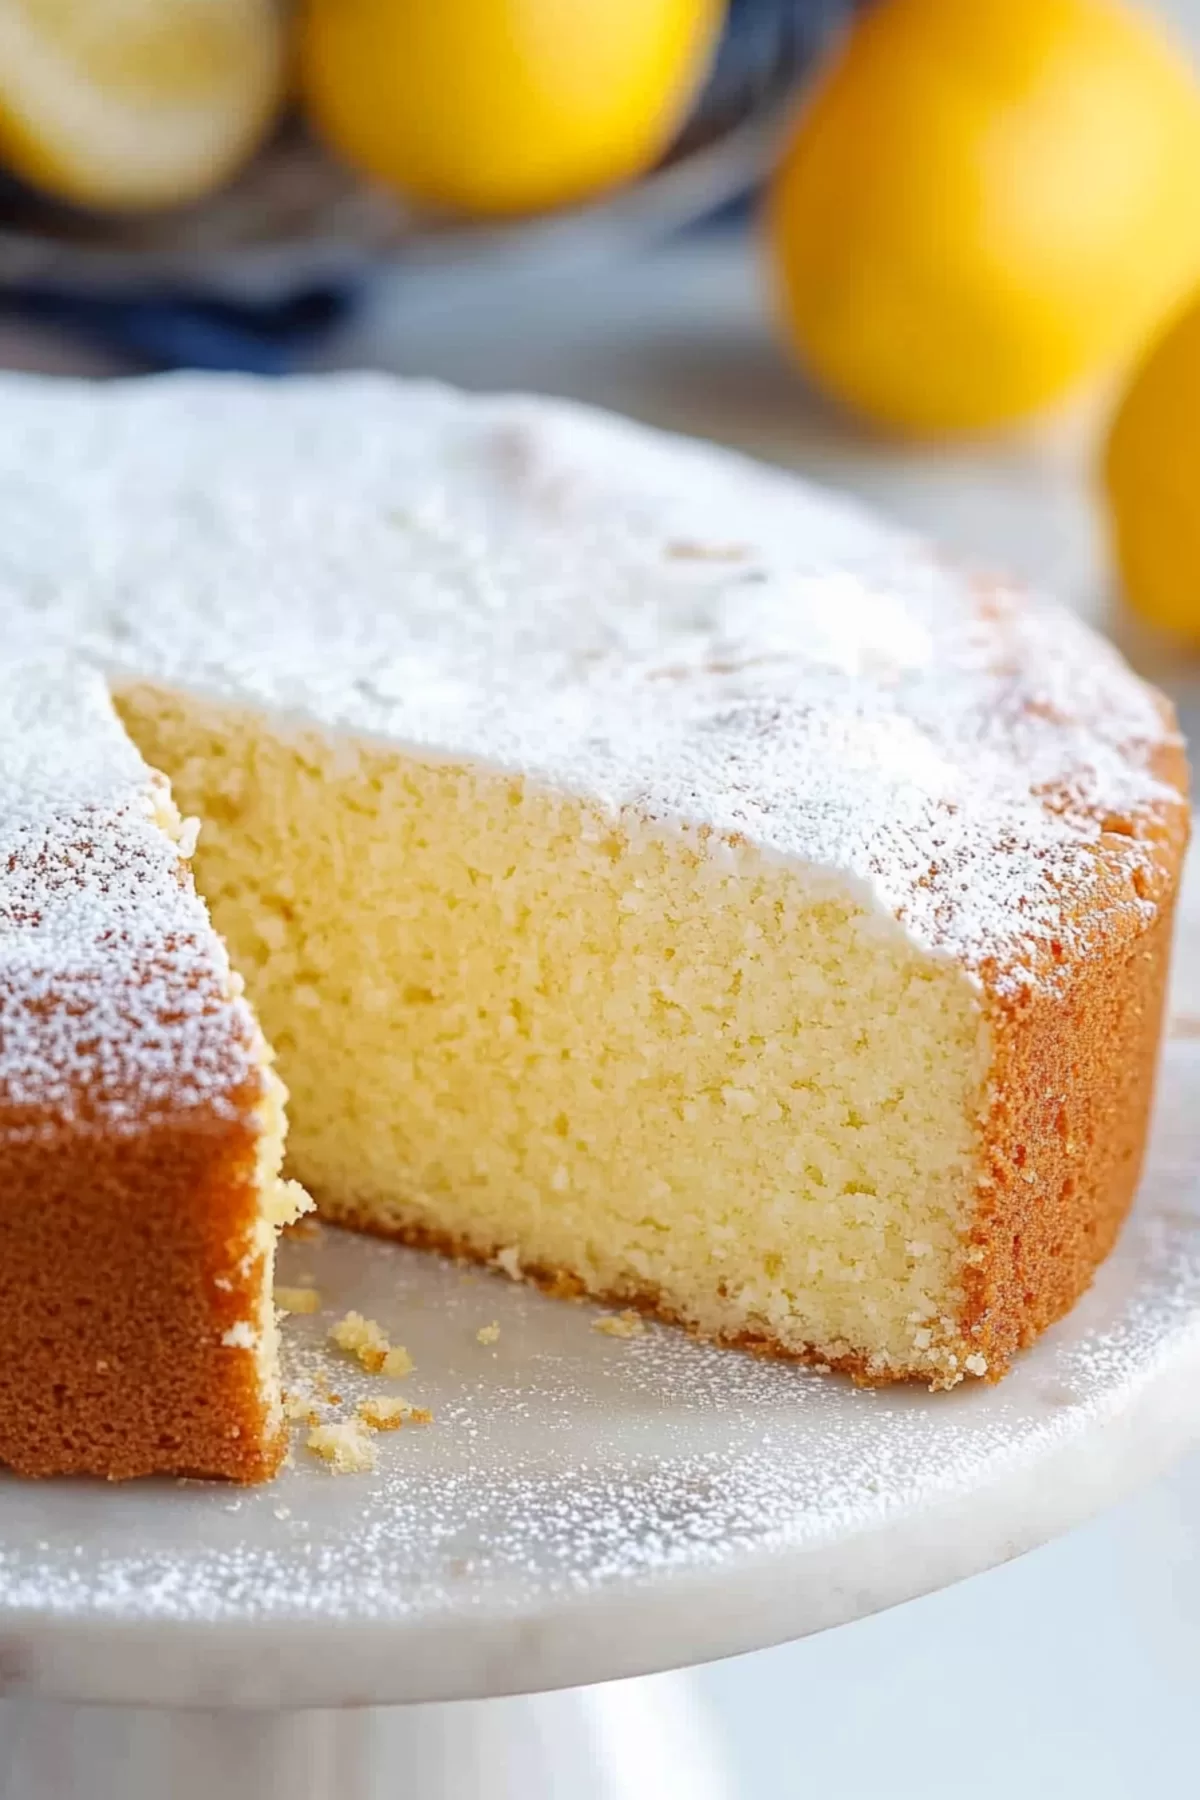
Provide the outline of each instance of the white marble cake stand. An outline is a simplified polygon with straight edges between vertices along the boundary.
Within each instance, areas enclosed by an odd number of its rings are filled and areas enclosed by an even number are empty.
[[[803,1369],[706,1348],[665,1327],[625,1341],[595,1331],[596,1309],[551,1301],[504,1278],[325,1230],[318,1242],[286,1246],[282,1279],[316,1278],[325,1312],[289,1323],[293,1375],[322,1370],[348,1400],[380,1386],[322,1344],[329,1319],[353,1306],[387,1324],[417,1363],[401,1391],[435,1410],[435,1423],[383,1437],[377,1474],[334,1479],[297,1444],[295,1465],[266,1489],[239,1492],[207,1484],[0,1483],[0,1690],[12,1697],[0,1709],[0,1800],[130,1800],[142,1790],[175,1797],[434,1795],[466,1800],[567,1792],[575,1799],[724,1792],[683,1690],[650,1685],[484,1707],[415,1706],[392,1715],[386,1768],[345,1714],[257,1720],[225,1709],[338,1708],[525,1694],[677,1667],[821,1630],[952,1582],[1038,1544],[1153,1476],[1200,1431],[1200,1014],[1187,920],[1148,1174],[1128,1229],[1088,1297],[994,1389],[868,1392]],[[78,1701],[203,1710],[189,1715],[81,1710]],[[501,1332],[493,1347],[475,1334],[494,1320]],[[610,1763],[623,1744],[637,1770]]]

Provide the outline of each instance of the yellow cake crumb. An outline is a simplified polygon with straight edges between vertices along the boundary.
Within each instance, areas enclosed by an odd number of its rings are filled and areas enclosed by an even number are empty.
[[[476,1334],[477,1341],[482,1345],[493,1345],[498,1341],[500,1334],[499,1322],[493,1321],[478,1330]]]
[[[356,1416],[369,1427],[377,1431],[393,1431],[406,1423],[425,1424],[432,1422],[432,1413],[427,1409],[416,1407],[397,1397],[371,1397],[360,1402],[356,1408]]]
[[[376,1466],[376,1449],[370,1429],[357,1417],[317,1426],[309,1432],[306,1442],[307,1448],[326,1462],[334,1474],[371,1472]]]
[[[522,1273],[519,1252],[516,1246],[506,1246],[498,1251],[493,1258],[493,1265],[514,1281],[521,1281]]]
[[[274,1295],[275,1305],[287,1313],[300,1315],[317,1313],[321,1304],[319,1291],[312,1287],[275,1286]]]
[[[618,1315],[605,1315],[593,1321],[593,1329],[611,1337],[626,1339],[641,1335],[645,1330],[644,1320],[635,1312],[627,1309]]]
[[[391,1345],[386,1334],[375,1320],[366,1318],[356,1311],[350,1311],[331,1327],[329,1336],[337,1346],[355,1357],[366,1370],[396,1379],[411,1373],[414,1366],[411,1356],[403,1345]]]
[[[284,1392],[282,1399],[284,1415],[289,1422],[296,1423],[319,1424],[321,1416],[316,1396],[310,1391],[303,1388]]]

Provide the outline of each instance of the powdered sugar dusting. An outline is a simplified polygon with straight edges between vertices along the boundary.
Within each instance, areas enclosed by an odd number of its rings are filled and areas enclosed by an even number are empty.
[[[138,1127],[196,1105],[231,1106],[253,1076],[253,1024],[245,1004],[230,1000],[228,963],[159,818],[167,804],[163,785],[142,765],[113,713],[101,675],[67,658],[14,658],[0,665],[0,1090],[6,1138],[98,1122],[107,1130]]]
[[[1096,928],[1142,927],[1156,902],[1150,834],[1183,830],[1179,795],[1156,780],[1151,763],[1169,735],[1154,698],[1110,649],[1065,614],[971,582],[850,504],[732,455],[556,402],[475,398],[380,377],[315,378],[281,385],[194,376],[89,387],[4,379],[5,438],[0,450],[0,593],[30,628],[123,678],[150,677],[269,710],[295,727],[364,735],[450,758],[476,758],[597,801],[615,816],[737,840],[844,875],[923,946],[959,958],[1000,989],[1057,978],[1052,943],[1074,960]],[[1123,822],[1101,842],[1106,815]]]

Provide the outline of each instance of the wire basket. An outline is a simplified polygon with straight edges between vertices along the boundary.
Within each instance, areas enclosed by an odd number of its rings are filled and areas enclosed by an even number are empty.
[[[0,188],[0,288],[46,288],[88,293],[181,290],[233,301],[274,303],[299,288],[354,281],[386,258],[426,267],[468,262],[554,262],[604,257],[707,216],[753,188],[768,165],[803,75],[851,9],[849,0],[732,0],[727,27],[703,93],[669,152],[645,178],[593,203],[502,226],[451,219],[408,207],[394,195],[360,181],[323,150],[297,120],[289,120],[234,183],[198,205],[154,216],[117,219],[57,206],[11,182]]]

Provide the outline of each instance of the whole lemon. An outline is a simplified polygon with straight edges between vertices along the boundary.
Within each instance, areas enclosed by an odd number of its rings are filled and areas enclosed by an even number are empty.
[[[278,109],[282,96],[284,56],[283,29],[274,0],[5,0],[0,7],[0,158],[25,179],[62,199],[89,206],[134,210],[191,201],[221,183],[254,148]]]
[[[860,18],[801,115],[768,197],[766,225],[781,318],[796,353],[816,380],[844,402],[888,428],[915,434],[973,431],[1009,424],[1056,401],[1087,377],[1131,355],[1200,269],[1200,92],[1185,61],[1148,18],[1112,0],[881,0]]]
[[[1104,455],[1103,476],[1113,547],[1129,604],[1146,620],[1200,645],[1200,297],[1195,297],[1150,348],[1134,374],[1112,421]]]
[[[301,23],[301,78],[310,114],[335,151],[360,170],[418,201],[482,216],[527,212],[573,202],[636,175],[653,163],[671,139],[706,69],[720,27],[724,0],[307,0]]]

